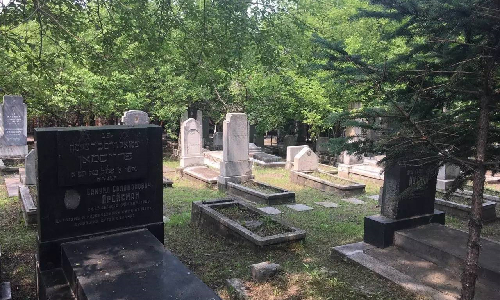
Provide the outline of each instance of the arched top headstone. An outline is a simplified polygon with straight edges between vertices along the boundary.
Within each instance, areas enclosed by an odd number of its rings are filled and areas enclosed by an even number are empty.
[[[138,110],[130,110],[125,112],[121,119],[122,126],[123,125],[144,125],[149,124],[150,120],[148,115],[146,112]]]

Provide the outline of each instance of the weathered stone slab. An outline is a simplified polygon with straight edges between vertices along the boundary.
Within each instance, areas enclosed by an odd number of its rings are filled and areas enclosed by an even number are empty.
[[[253,264],[250,266],[252,277],[252,279],[257,282],[264,282],[270,279],[278,274],[281,270],[281,266],[278,264],[267,262],[262,262],[257,264]]]
[[[148,115],[146,112],[138,110],[130,110],[125,112],[121,119],[121,123],[124,125],[132,126],[137,125],[146,125],[150,123],[150,120]]]
[[[374,200],[376,200],[378,201],[379,199],[379,195],[372,195],[370,196],[367,197]]]
[[[318,157],[312,150],[308,148],[304,148],[294,157],[294,161],[293,170],[296,171],[300,172],[305,171],[313,171],[318,169],[318,166],[319,162]]]
[[[291,205],[285,205],[289,208],[296,211],[300,211],[298,212],[313,210],[313,208],[309,206],[302,204],[295,204]]]
[[[219,172],[205,166],[196,166],[192,167],[188,167],[183,170],[183,175],[185,175],[190,179],[192,179],[203,183],[208,185],[212,185],[217,184],[218,176],[219,176]]]
[[[277,215],[282,213],[279,209],[272,207],[263,207],[261,208],[257,208],[261,211],[267,214],[272,215]]]
[[[36,185],[36,161],[37,157],[35,149],[32,149],[25,158],[25,183],[23,184],[30,185]]]
[[[253,180],[249,180],[246,185],[230,182],[228,182],[226,187],[228,194],[236,196],[252,202],[270,205],[274,205],[288,203],[295,203],[295,193],[273,186],[260,182]]]
[[[318,177],[310,175],[313,172],[302,172],[290,171],[290,182],[310,187],[330,193],[342,196],[352,196],[364,193],[365,191],[365,185],[346,179],[342,179],[344,181],[349,184],[340,184],[333,182],[327,181]],[[328,173],[324,173],[335,178],[341,179],[341,178],[337,176]]]
[[[359,199],[355,198],[348,198],[346,199],[342,198],[341,200],[345,202],[357,205],[361,205],[365,204],[365,202]]]
[[[460,175],[460,169],[458,166],[450,164],[445,164],[438,171],[436,187],[439,190],[445,190],[449,189],[452,185],[454,180]]]
[[[21,203],[21,207],[23,212],[25,224],[28,225],[36,225],[37,223],[37,208],[30,193],[30,191],[28,187],[24,185],[20,185],[19,188],[18,196]]]
[[[337,203],[329,202],[315,202],[315,204],[328,208],[337,208],[338,206],[338,204]]]
[[[18,189],[21,184],[20,179],[17,175],[16,177],[5,177],[5,183],[9,198],[10,197],[16,197],[18,194]]]
[[[231,299],[236,300],[245,300],[249,299],[249,296],[246,287],[241,279],[236,278],[226,279],[226,283],[228,290],[229,294],[231,295]]]
[[[133,300],[146,299],[164,300],[171,299],[185,300],[200,299],[221,299],[217,295],[177,259],[170,251],[166,250],[161,242],[146,229],[114,234],[62,244],[63,262],[63,270],[79,300],[104,299],[129,299]]]

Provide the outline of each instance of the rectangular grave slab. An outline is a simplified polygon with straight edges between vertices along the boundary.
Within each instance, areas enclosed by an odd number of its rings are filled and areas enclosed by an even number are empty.
[[[122,233],[62,244],[63,258],[63,269],[77,300],[106,299],[155,300],[172,299],[185,300],[198,299],[203,300],[220,299],[218,295],[209,288],[188,269],[170,252],[164,249],[163,244],[146,229]]]
[[[445,212],[446,214],[454,216],[463,219],[468,219],[470,215],[471,210],[471,206],[453,202],[438,198],[435,198],[435,208]],[[486,201],[482,205],[482,218],[483,222],[491,222],[497,220],[496,211],[496,202]]]
[[[234,238],[249,242],[253,245],[261,247],[269,246],[283,243],[294,242],[306,238],[306,232],[302,230],[286,224],[284,222],[264,213],[244,202],[233,199],[216,199],[218,200],[192,202],[191,222],[202,228],[210,230],[227,237]],[[255,233],[255,229],[250,230],[232,219],[216,210],[219,208],[231,208],[243,210],[257,217],[261,216],[265,216],[267,222],[271,221],[287,229],[284,233],[262,236]]]
[[[162,217],[163,204],[161,127],[153,125],[128,126],[78,127],[68,128],[42,128],[34,130],[38,157],[37,163],[38,213],[38,234],[40,267],[42,271],[60,266],[60,244],[90,236],[140,228],[148,228],[162,243],[163,239],[163,224]]]
[[[30,191],[28,187],[24,185],[20,185],[18,193],[22,211],[23,211],[24,220],[26,225],[36,225],[37,223],[37,208],[30,193]]]
[[[295,203],[295,193],[276,187],[260,182],[253,180],[251,180],[246,183],[242,184],[236,183],[231,182],[227,183],[226,190],[228,194],[236,196],[252,202],[270,205],[274,205],[288,203]]]
[[[306,186],[320,190],[342,196],[350,196],[362,194],[365,192],[365,185],[343,178],[337,176],[329,173],[324,172],[320,172],[332,177],[332,179],[339,179],[343,181],[352,183],[348,185],[344,185],[338,184],[334,182],[328,181],[318,177],[312,176],[312,172],[304,172],[290,171],[290,178],[291,182],[297,184],[301,185]]]
[[[262,152],[258,153],[253,154],[252,159],[253,164],[256,165],[267,168],[284,167],[286,163],[281,157],[274,155]]]
[[[217,184],[219,173],[213,169],[209,168],[205,166],[193,166],[195,167],[190,167],[182,169],[182,174],[186,176],[188,179],[196,181],[207,185],[211,187]]]

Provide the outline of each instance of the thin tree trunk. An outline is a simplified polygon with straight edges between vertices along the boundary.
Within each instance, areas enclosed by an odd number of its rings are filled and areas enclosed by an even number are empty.
[[[472,207],[469,222],[469,235],[466,260],[464,270],[462,277],[462,283],[461,300],[474,300],[475,288],[478,270],[478,263],[481,245],[480,244],[480,237],[482,226],[482,207],[485,176],[486,169],[484,164],[487,142],[487,135],[489,127],[489,111],[488,107],[491,96],[486,95],[481,98],[480,107],[480,114],[478,122],[478,133],[476,145],[476,159],[477,165],[474,171],[473,180]]]

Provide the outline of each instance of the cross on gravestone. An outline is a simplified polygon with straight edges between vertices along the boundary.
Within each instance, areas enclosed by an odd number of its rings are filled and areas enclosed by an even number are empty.
[[[144,125],[149,124],[150,120],[148,115],[146,112],[138,110],[130,110],[125,112],[121,119],[121,123],[124,125],[130,125],[128,126],[139,125]]]
[[[22,96],[5,95],[3,98],[3,104],[1,105],[0,122],[0,159],[7,158],[24,158],[28,152],[27,139],[27,108],[25,103],[24,105]]]
[[[181,155],[180,166],[183,168],[191,166],[204,165],[204,159],[202,151],[202,134],[199,122],[192,118],[190,118],[182,124],[181,133]]]
[[[218,179],[219,187],[224,189],[226,182],[234,182],[239,183],[244,182],[252,178],[252,166],[249,157],[249,153],[248,132],[247,128],[248,124],[246,114],[242,113],[227,113],[226,119],[223,123],[223,160],[220,164],[220,175]]]
[[[406,166],[397,165],[386,167],[381,200],[380,198],[381,211],[380,215],[365,217],[364,226],[364,241],[379,247],[386,247],[393,244],[394,231],[418,226],[430,223],[439,223],[444,224],[444,213],[434,209],[434,202],[435,198],[437,173],[434,167],[429,165],[421,166]]]

